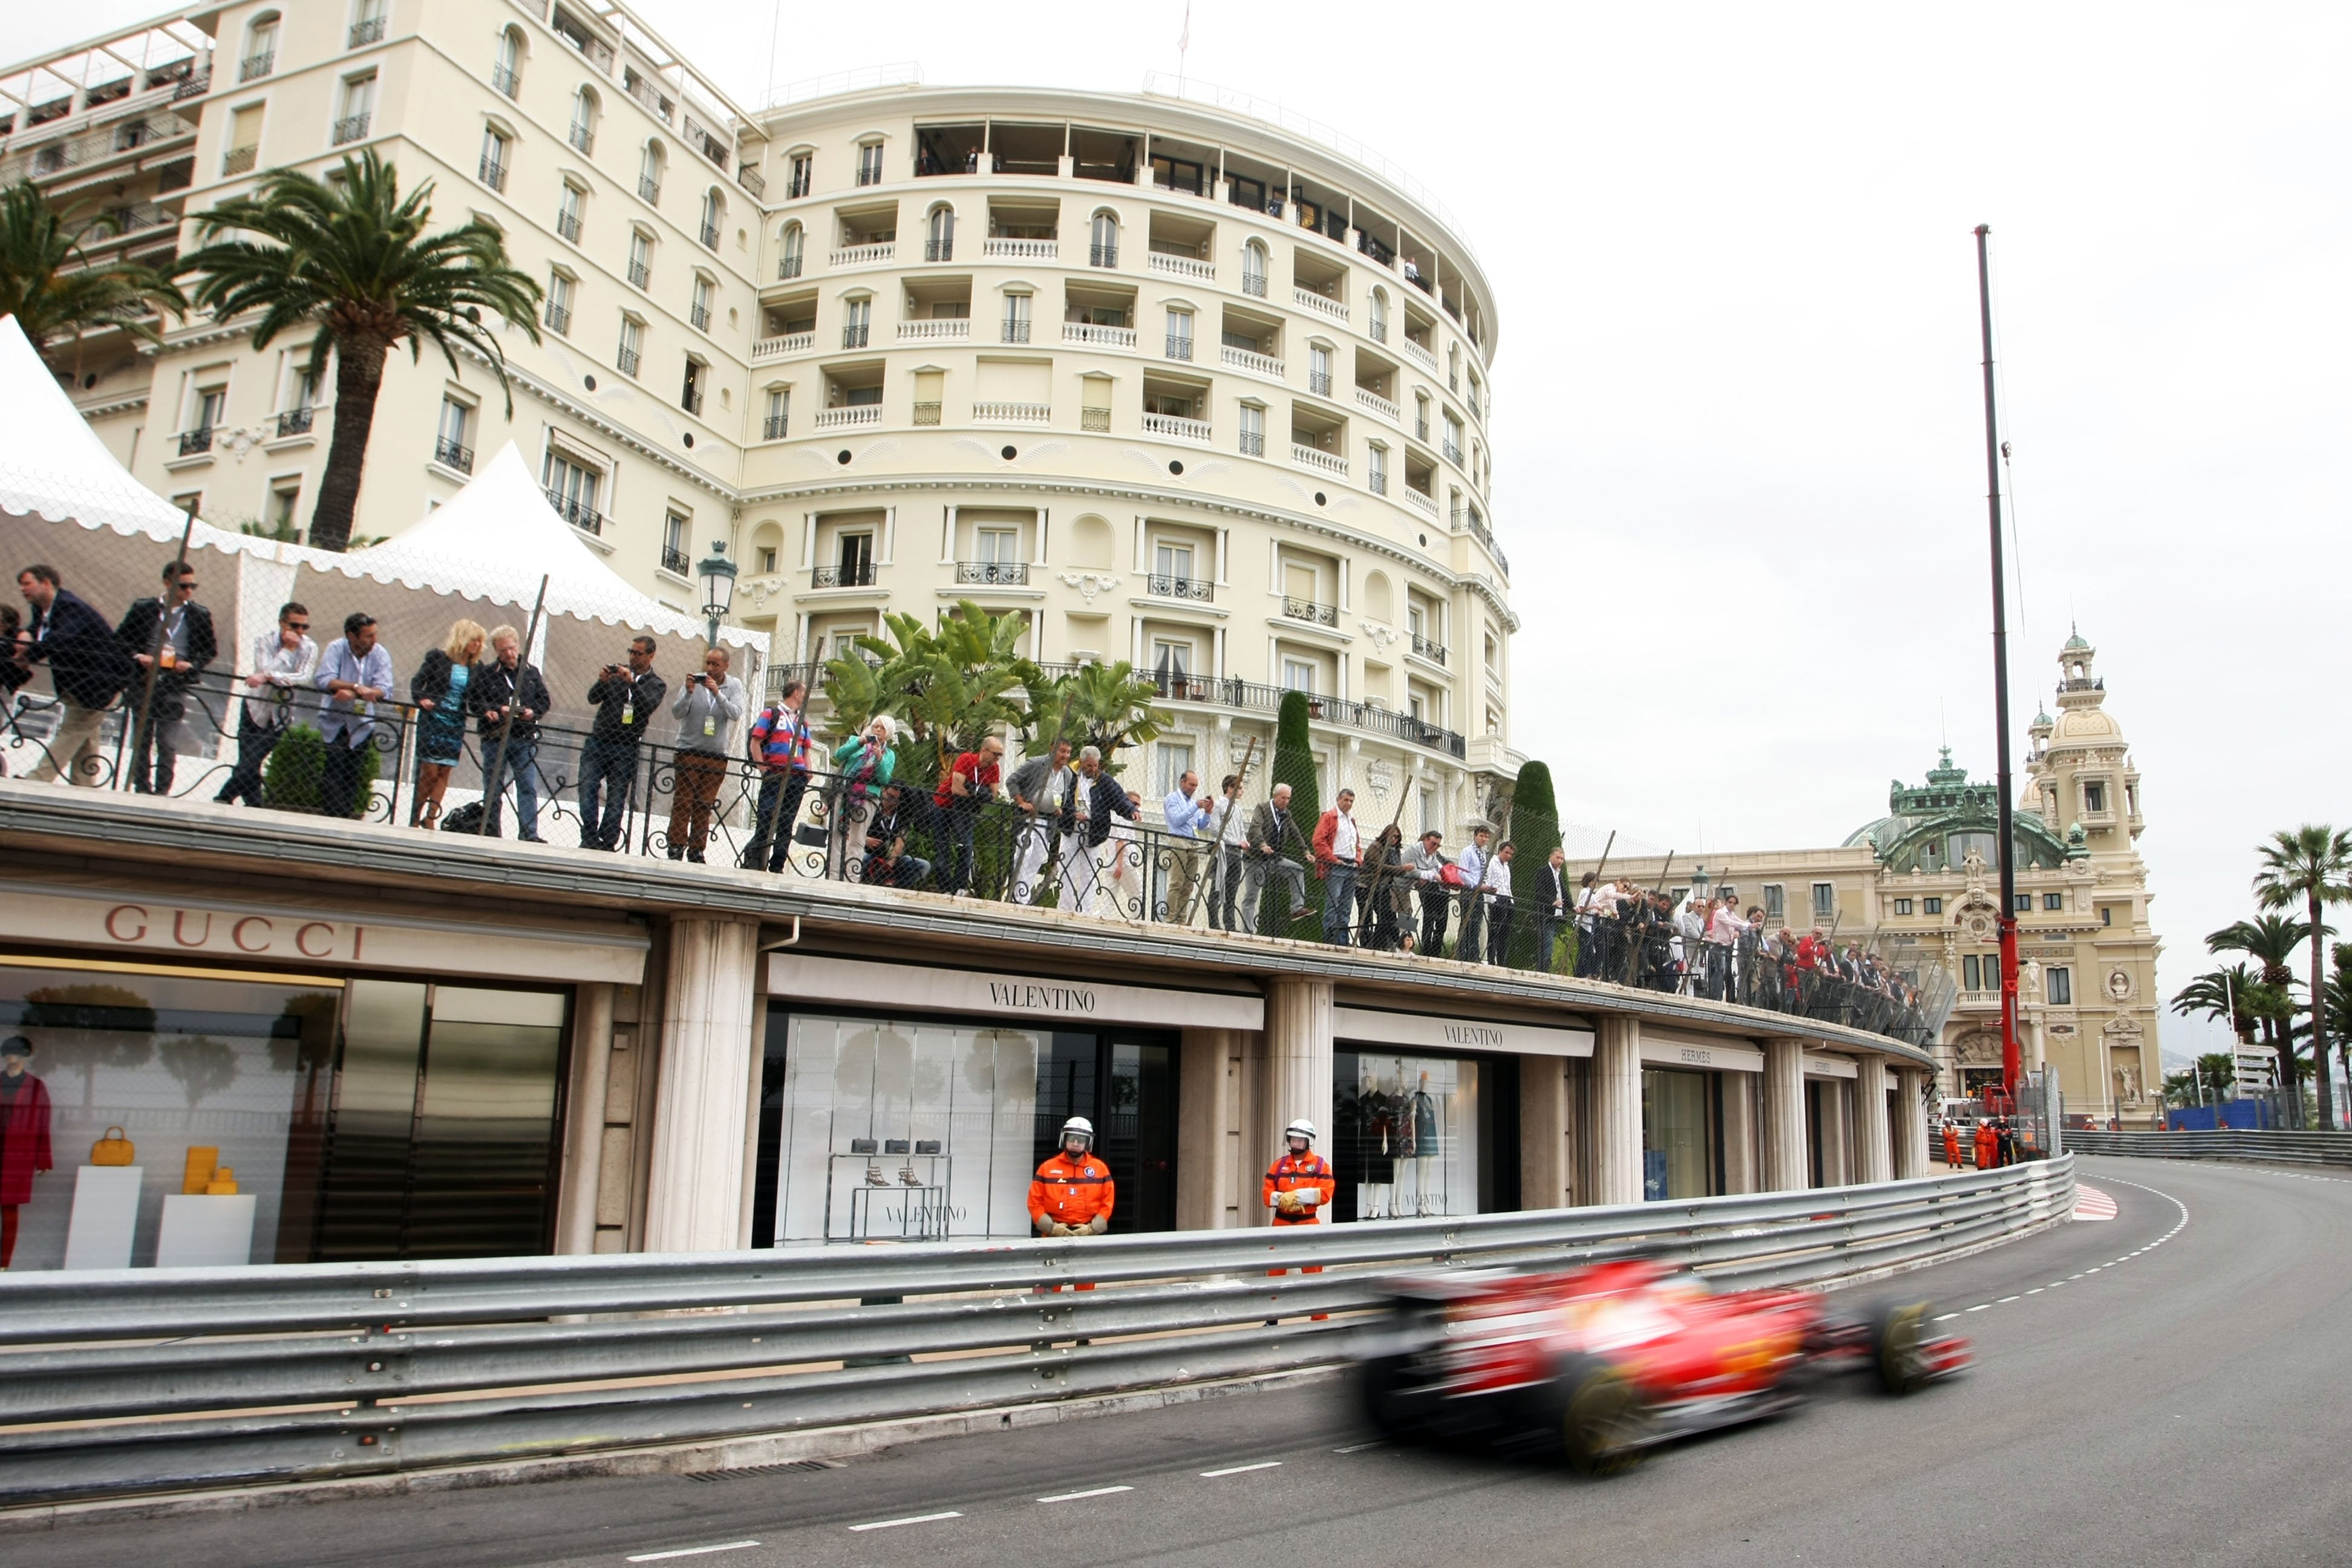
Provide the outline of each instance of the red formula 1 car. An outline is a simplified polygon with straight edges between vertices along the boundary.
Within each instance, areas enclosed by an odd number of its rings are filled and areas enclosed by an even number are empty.
[[[1398,1282],[1391,1309],[1367,1345],[1358,1372],[1368,1415],[1390,1437],[1560,1453],[1581,1474],[1604,1474],[1629,1467],[1663,1441],[1775,1415],[1801,1401],[1808,1384],[1831,1373],[1871,1372],[1889,1393],[1906,1394],[1962,1370],[1971,1359],[1967,1341],[1931,1332],[1927,1303],[1883,1305],[1856,1319],[1828,1311],[1821,1296],[1785,1289],[1717,1293],[1693,1272],[1639,1258],[1541,1274],[1484,1270]]]

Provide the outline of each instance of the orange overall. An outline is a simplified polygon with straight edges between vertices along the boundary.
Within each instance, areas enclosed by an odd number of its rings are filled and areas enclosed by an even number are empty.
[[[1039,1165],[1030,1184],[1028,1208],[1034,1230],[1049,1235],[1055,1223],[1083,1230],[1098,1217],[1108,1223],[1115,1203],[1115,1184],[1107,1165],[1089,1153],[1073,1160],[1066,1151],[1058,1151]],[[1092,1281],[1076,1284],[1079,1290],[1094,1289]]]
[[[1295,1153],[1285,1152],[1269,1168],[1263,1181],[1262,1200],[1272,1212],[1272,1224],[1277,1228],[1317,1225],[1336,1194],[1337,1183],[1328,1161],[1315,1152]],[[1313,1202],[1286,1212],[1279,1205],[1282,1194],[1314,1194]],[[1320,1265],[1304,1266],[1298,1272],[1316,1275],[1323,1271]],[[1269,1270],[1269,1277],[1279,1277],[1289,1271],[1280,1268]],[[1314,1321],[1322,1321],[1328,1314],[1313,1314]]]

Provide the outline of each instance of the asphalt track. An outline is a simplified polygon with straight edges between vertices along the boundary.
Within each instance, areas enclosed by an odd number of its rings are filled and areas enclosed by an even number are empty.
[[[320,1568],[345,1564],[761,1568],[862,1564],[1245,1565],[1803,1564],[1973,1568],[1992,1564],[2336,1564],[2352,1563],[2352,1509],[2341,1474],[2352,1422],[2352,1179],[2266,1168],[2086,1158],[2083,1176],[2115,1199],[2117,1212],[1855,1293],[1930,1297],[1977,1341],[1979,1367],[1962,1380],[1898,1401],[1855,1384],[1778,1420],[1664,1449],[1634,1473],[1591,1483],[1535,1464],[1497,1463],[1378,1445],[1332,1384],[908,1447],[837,1467],[705,1481],[672,1477],[589,1479],[162,1519],[67,1521],[44,1533],[0,1535],[0,1556],[45,1568],[108,1568],[157,1562]]]

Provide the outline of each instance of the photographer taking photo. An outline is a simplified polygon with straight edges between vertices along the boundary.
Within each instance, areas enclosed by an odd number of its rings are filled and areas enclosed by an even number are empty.
[[[624,663],[605,665],[588,692],[588,701],[594,710],[590,736],[583,745],[578,795],[581,847],[608,852],[616,848],[629,813],[641,742],[650,717],[657,712],[667,686],[653,668],[656,645],[650,636],[639,636],[627,647]]]

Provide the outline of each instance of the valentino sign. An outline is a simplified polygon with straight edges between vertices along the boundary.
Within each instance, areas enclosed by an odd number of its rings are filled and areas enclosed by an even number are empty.
[[[928,966],[885,964],[778,951],[770,955],[767,985],[770,994],[889,1008],[1005,1017],[1046,1026],[1056,1020],[1258,1030],[1264,1024],[1264,1001],[1256,995],[1073,982],[1041,976],[964,972]]]

